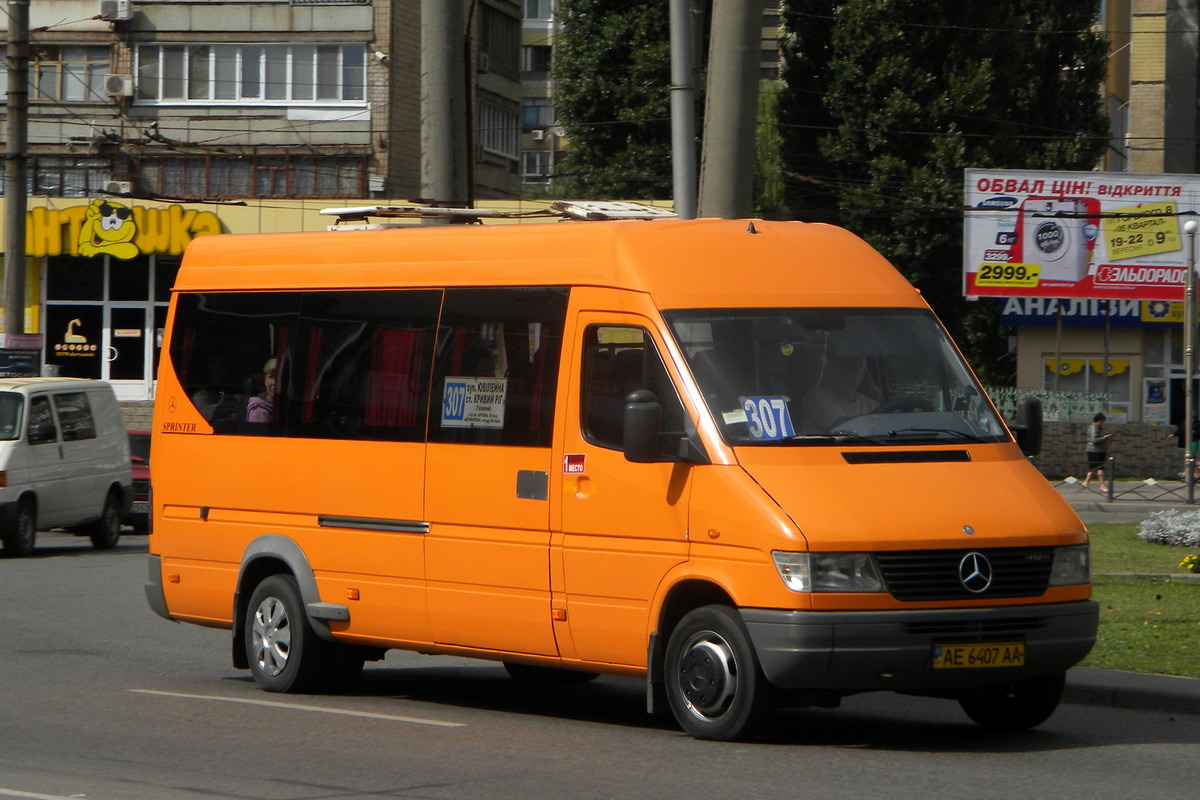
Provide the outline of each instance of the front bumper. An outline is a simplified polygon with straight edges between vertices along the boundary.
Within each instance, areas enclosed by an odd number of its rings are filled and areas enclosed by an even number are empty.
[[[740,609],[767,679],[775,686],[786,689],[816,689],[847,693],[875,690],[927,693],[1000,683],[1061,672],[1081,661],[1094,644],[1098,625],[1098,604],[1092,600],[1071,603],[962,609],[947,609],[875,612],[824,612]],[[1024,666],[962,669],[933,669],[934,645],[1017,641],[1025,643]]]

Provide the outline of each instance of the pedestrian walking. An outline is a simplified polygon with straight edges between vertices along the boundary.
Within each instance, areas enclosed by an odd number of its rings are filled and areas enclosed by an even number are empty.
[[[1107,492],[1106,478],[1104,466],[1108,456],[1108,446],[1113,434],[1103,432],[1103,427],[1107,417],[1102,413],[1097,413],[1087,430],[1087,441],[1085,450],[1087,459],[1088,470],[1081,485],[1086,488],[1094,474],[1098,478],[1101,492]]]

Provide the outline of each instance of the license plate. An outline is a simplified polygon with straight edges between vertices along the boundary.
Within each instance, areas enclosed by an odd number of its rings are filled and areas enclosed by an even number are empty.
[[[934,645],[932,664],[935,669],[990,668],[1003,667],[1016,667],[1023,666],[1025,662],[1025,646],[1023,642],[1003,642],[1005,643],[967,644],[952,644]]]
[[[131,506],[131,513],[140,514],[149,514],[150,510],[149,502],[133,502]]]

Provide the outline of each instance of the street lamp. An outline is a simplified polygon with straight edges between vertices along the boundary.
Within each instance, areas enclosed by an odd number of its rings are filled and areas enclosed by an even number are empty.
[[[1193,440],[1196,433],[1193,429],[1194,407],[1194,395],[1193,379],[1195,363],[1196,307],[1195,235],[1200,223],[1193,219],[1184,222],[1184,228],[1188,241],[1187,273],[1185,279],[1184,340],[1185,403],[1184,432],[1185,468],[1187,491],[1187,503],[1194,504],[1195,482],[1195,454],[1193,450]]]

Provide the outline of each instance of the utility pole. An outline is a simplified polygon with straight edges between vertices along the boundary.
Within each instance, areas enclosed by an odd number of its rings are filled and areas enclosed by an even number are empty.
[[[706,217],[735,218],[750,216],[753,206],[755,140],[763,10],[763,0],[713,0],[703,145],[699,197],[699,214]]]
[[[444,205],[462,207],[468,205],[467,160],[472,155],[467,152],[465,122],[467,116],[464,22],[464,7],[461,0],[421,0],[421,192],[423,197]]]
[[[682,219],[694,219],[697,211],[697,192],[695,87],[694,16],[695,12],[693,0],[670,0],[671,83],[670,87],[674,212]]]
[[[8,0],[8,40],[6,52],[7,82],[7,149],[5,159],[5,197],[6,201],[4,227],[4,334],[23,334],[25,322],[25,220],[27,204],[27,163],[29,24],[29,0]]]

